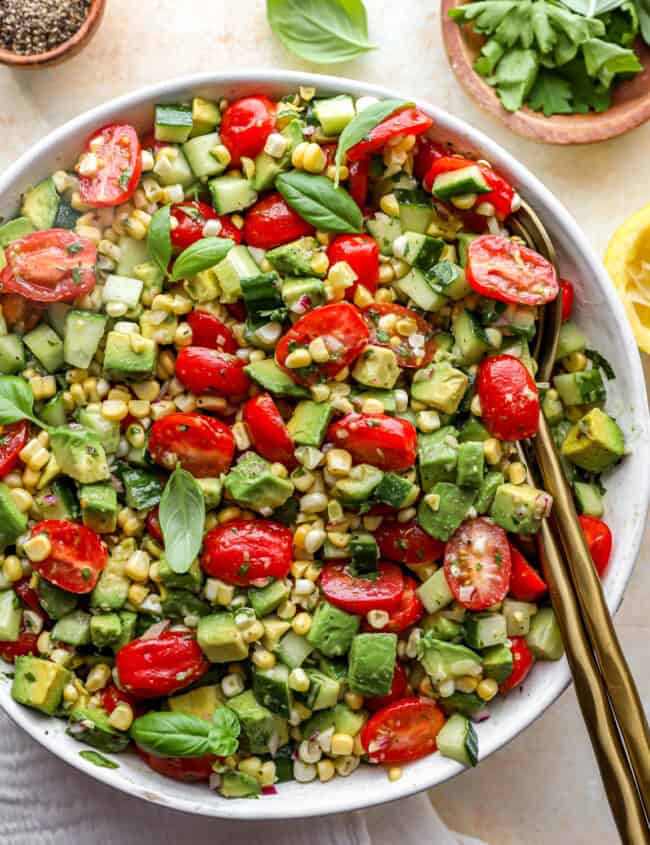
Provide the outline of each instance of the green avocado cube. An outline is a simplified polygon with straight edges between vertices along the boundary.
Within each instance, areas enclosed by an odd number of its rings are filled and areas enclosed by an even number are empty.
[[[221,781],[219,787],[219,792],[222,797],[229,798],[253,798],[260,795],[262,787],[257,779],[240,771],[228,770],[221,777]]]
[[[531,620],[533,616],[537,613],[537,605],[532,603],[515,600],[507,597],[503,602],[502,607],[502,612],[505,618],[507,627],[507,635],[510,637],[525,636],[529,633]]]
[[[369,464],[357,464],[348,477],[338,479],[332,490],[332,495],[345,504],[354,505],[361,505],[369,499],[382,480],[384,473],[379,469]]]
[[[51,632],[51,639],[75,646],[87,645],[91,642],[90,631],[91,615],[83,610],[74,610],[56,622]]]
[[[417,485],[405,478],[395,473],[389,472],[385,472],[380,483],[374,490],[374,496],[377,500],[397,509],[408,507],[416,501],[419,493],[419,489]]]
[[[51,432],[50,445],[54,456],[62,472],[82,484],[89,484],[110,478],[110,472],[104,448],[97,434],[90,431],[59,428]]]
[[[228,700],[228,707],[236,713],[240,720],[244,732],[248,740],[251,752],[255,753],[268,753],[270,740],[273,736],[276,724],[272,713],[269,709],[258,702],[252,690],[248,690]]]
[[[397,636],[391,633],[363,633],[355,636],[350,649],[348,682],[351,692],[365,696],[381,696],[388,695],[391,689],[396,658]]]
[[[162,613],[165,618],[177,619],[183,621],[188,620],[186,624],[195,624],[195,622],[189,622],[190,619],[195,620],[208,615],[211,609],[207,602],[204,601],[192,593],[185,590],[173,590],[168,592],[162,602]]]
[[[66,732],[79,741],[103,751],[117,753],[121,752],[128,746],[130,739],[128,735],[113,728],[109,721],[109,716],[105,711],[94,707],[75,707],[70,714],[70,721]]]
[[[498,683],[502,683],[508,679],[512,673],[514,661],[511,647],[505,643],[492,646],[485,649],[481,654],[484,675],[497,681]]]
[[[308,642],[319,651],[328,657],[340,657],[347,653],[360,626],[360,617],[345,612],[324,600],[317,608],[312,620],[312,624],[307,637]]]
[[[322,443],[332,415],[332,408],[329,402],[318,402],[306,400],[298,403],[292,416],[287,423],[289,434],[297,445],[319,447]]]
[[[497,490],[505,481],[503,474],[499,472],[487,472],[484,477],[478,490],[477,496],[474,505],[477,513],[481,514],[489,512]]]
[[[315,275],[311,265],[312,260],[319,248],[319,244],[314,237],[308,236],[274,248],[268,251],[265,257],[276,271],[285,275],[300,277]]]
[[[577,466],[589,472],[601,473],[612,467],[623,456],[625,449],[624,435],[617,423],[609,416],[598,408],[594,408],[575,424],[571,428],[561,447],[561,453],[568,460]]]
[[[416,591],[424,607],[429,614],[433,614],[446,607],[455,599],[449,587],[444,570],[442,567],[438,569],[418,587]]]
[[[39,578],[36,590],[41,605],[47,614],[51,619],[58,620],[64,617],[77,607],[78,595],[70,593],[52,584],[43,578]]]
[[[81,425],[98,436],[105,450],[109,454],[113,454],[117,452],[119,446],[121,433],[119,421],[110,421],[103,417],[100,410],[86,407],[80,409],[78,418]]]
[[[65,686],[72,678],[71,672],[62,666],[51,661],[30,656],[18,656],[16,660],[11,692],[12,697],[20,703],[34,708],[51,715],[59,708]]]
[[[427,635],[422,641],[422,651],[421,662],[425,670],[434,682],[439,683],[451,679],[456,679],[468,675],[476,677],[481,674],[481,657],[469,648],[465,646],[435,639]]]
[[[471,441],[459,444],[457,466],[457,482],[460,487],[467,487],[480,488],[483,479],[484,469],[484,454],[483,443]]]
[[[104,371],[109,377],[138,380],[150,377],[155,370],[157,347],[156,341],[138,334],[128,334],[112,330],[107,334],[104,356]]]
[[[560,630],[553,609],[548,606],[539,610],[532,618],[529,632],[526,638],[529,647],[534,657],[541,660],[555,661],[560,659],[564,653],[564,648]]]
[[[282,286],[282,298],[286,306],[292,311],[296,311],[300,313],[305,309],[309,310],[324,304],[326,300],[324,282],[320,279],[312,276],[301,278],[290,278],[285,280]]]
[[[224,484],[225,489],[238,504],[262,512],[280,507],[290,498],[294,490],[294,484],[289,480],[273,474],[270,463],[253,452],[247,452],[243,456],[225,477]]]
[[[27,524],[27,517],[17,507],[11,495],[10,488],[5,484],[0,482],[0,549],[4,549],[7,546],[13,544],[18,537],[26,530]]]
[[[90,528],[98,533],[111,533],[116,530],[118,508],[116,491],[111,484],[98,483],[89,485],[81,485],[79,496],[82,512],[83,523]]]
[[[290,594],[290,587],[286,581],[277,579],[273,581],[265,587],[251,587],[248,591],[248,600],[256,615],[259,618],[266,616],[274,611]]]
[[[112,644],[112,649],[115,654],[126,644],[136,637],[136,626],[138,619],[138,614],[131,611],[119,611],[119,616],[121,624],[121,632],[118,640]]]
[[[200,619],[197,630],[197,642],[208,659],[214,663],[226,663],[245,659],[248,655],[248,645],[244,642],[241,632],[235,622],[233,614],[228,612],[221,612],[205,616]]]
[[[200,566],[198,558],[193,561],[188,571],[184,573],[177,573],[172,570],[164,554],[158,561],[159,571],[159,576],[162,584],[169,590],[178,589],[198,593],[203,585],[203,572]]]
[[[424,491],[429,492],[439,481],[450,482],[455,481],[459,449],[457,429],[452,426],[446,426],[432,433],[418,435],[418,458],[421,484]]]
[[[120,639],[122,632],[122,623],[118,613],[105,613],[92,616],[90,620],[90,638],[93,645],[98,648],[103,648],[112,646]]]
[[[90,605],[92,609],[107,611],[119,610],[123,607],[127,600],[130,583],[129,579],[124,576],[124,561],[110,556],[91,595]]]
[[[494,522],[509,532],[525,534],[535,534],[539,530],[542,520],[550,515],[552,504],[552,497],[546,492],[525,484],[516,485],[508,483],[498,486],[490,510],[490,515]]]
[[[447,541],[465,519],[476,498],[476,491],[470,488],[462,488],[454,484],[446,482],[437,482],[430,494],[424,497],[418,508],[418,522],[423,529],[436,539]]]
[[[447,361],[433,364],[416,371],[412,381],[411,394],[412,398],[446,414],[455,414],[469,384],[468,376],[462,371],[453,367]]]
[[[263,388],[273,394],[301,399],[310,397],[309,390],[295,383],[278,365],[273,359],[269,358],[263,360],[252,362],[243,369],[249,377]]]
[[[357,360],[352,372],[353,378],[360,383],[372,388],[389,389],[393,388],[400,374],[400,370],[395,353],[392,349],[380,346],[367,345]]]

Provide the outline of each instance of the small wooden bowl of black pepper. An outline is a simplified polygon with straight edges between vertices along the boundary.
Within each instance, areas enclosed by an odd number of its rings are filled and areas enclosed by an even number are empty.
[[[90,39],[96,30],[103,16],[106,0],[0,0],[0,63],[17,68],[33,69],[58,63],[78,53]]]

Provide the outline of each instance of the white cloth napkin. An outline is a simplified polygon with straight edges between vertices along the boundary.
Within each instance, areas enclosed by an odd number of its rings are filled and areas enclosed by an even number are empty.
[[[267,845],[426,845],[484,845],[477,840],[450,832],[440,819],[424,794],[372,810],[303,821],[241,823],[225,822],[164,809],[127,796],[91,779],[64,763],[39,745],[0,712],[0,842],[12,845],[158,845],[189,842],[193,845],[212,845],[220,841],[233,845],[246,845],[263,841]]]

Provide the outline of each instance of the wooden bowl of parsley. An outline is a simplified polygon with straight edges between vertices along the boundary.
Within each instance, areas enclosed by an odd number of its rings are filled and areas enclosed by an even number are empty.
[[[650,119],[650,0],[448,0],[441,0],[443,38],[451,65],[462,85],[481,107],[519,134],[541,142],[560,144],[592,143],[621,135]]]

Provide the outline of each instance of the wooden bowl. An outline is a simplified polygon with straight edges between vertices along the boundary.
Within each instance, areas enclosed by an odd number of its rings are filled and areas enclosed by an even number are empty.
[[[42,53],[25,55],[19,54],[0,48],[0,63],[13,67],[31,69],[47,66],[61,62],[71,57],[80,51],[91,38],[101,21],[105,8],[106,0],[91,0],[87,16],[82,25],[70,38],[51,50]]]
[[[450,9],[464,4],[464,0],[441,0],[441,23],[444,43],[450,63],[460,83],[481,108],[498,119],[516,133],[540,142],[565,145],[593,143],[618,136],[642,124],[650,118],[650,48],[639,39],[635,49],[644,69],[633,78],[624,81],[614,87],[611,108],[602,113],[545,116],[526,107],[512,113],[503,108],[496,92],[482,77],[473,70],[473,63],[483,43],[483,37],[472,32],[469,26],[461,27],[447,15]]]

